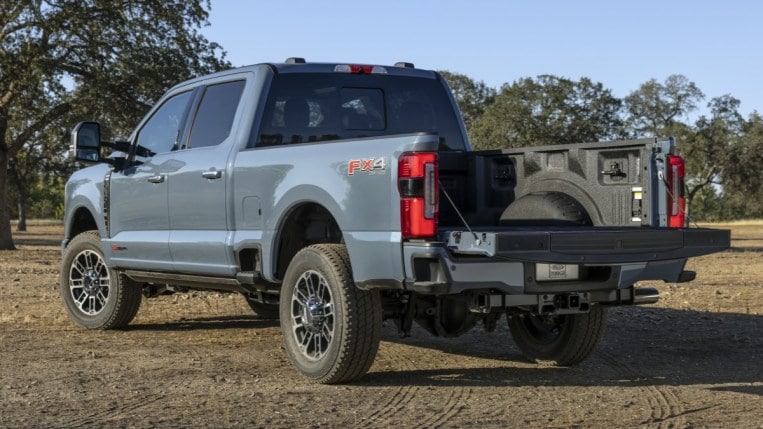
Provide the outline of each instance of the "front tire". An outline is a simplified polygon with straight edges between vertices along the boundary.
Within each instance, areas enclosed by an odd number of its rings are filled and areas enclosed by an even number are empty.
[[[60,293],[70,318],[78,325],[88,329],[112,329],[124,327],[133,319],[139,308],[142,298],[140,285],[107,266],[102,252],[100,239],[96,231],[88,231],[74,237],[64,251],[59,282]]]
[[[598,305],[593,305],[588,313],[548,316],[540,316],[528,313],[515,314],[510,316],[508,322],[511,334],[517,346],[530,361],[546,362],[559,366],[570,366],[581,362],[587,358],[595,349],[603,335],[606,322],[606,309]]]
[[[334,244],[318,244],[304,248],[295,255],[286,272],[280,297],[280,321],[285,349],[291,362],[305,377],[320,383],[331,384],[351,381],[365,374],[373,363],[380,342],[382,321],[381,302],[378,292],[361,290],[354,285],[347,251],[344,245]]]

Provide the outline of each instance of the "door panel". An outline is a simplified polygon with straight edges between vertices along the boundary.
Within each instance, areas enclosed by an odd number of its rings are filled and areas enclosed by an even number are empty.
[[[147,269],[169,270],[172,266],[168,243],[169,237],[169,226],[167,196],[168,185],[166,181],[168,162],[163,162],[166,154],[156,156],[145,164],[112,174],[111,183],[111,233],[112,257],[117,266]]]
[[[179,137],[187,117],[193,92],[187,91],[168,98],[155,109],[136,135],[137,154],[130,167],[113,173],[110,182],[110,246],[114,263],[120,267],[153,270],[172,270],[172,261],[169,246],[169,225],[168,188],[170,175],[183,167],[182,163],[176,159]]]
[[[169,223],[171,230],[169,244],[175,271],[212,275],[235,275],[235,261],[229,247],[231,227],[228,220],[228,210],[226,194],[231,178],[227,176],[226,166],[234,141],[231,137],[237,109],[245,83],[243,79],[206,86],[190,127],[187,149],[177,152],[176,159],[182,162],[182,166],[168,176],[168,202],[170,217]]]
[[[169,243],[175,270],[179,272],[230,275],[234,274],[232,258],[227,249],[227,236],[226,175],[225,170],[227,151],[217,147],[182,151],[178,155],[184,166],[169,175],[169,197],[168,201],[170,216],[169,223],[171,231]],[[215,178],[204,178],[206,172],[215,172]]]

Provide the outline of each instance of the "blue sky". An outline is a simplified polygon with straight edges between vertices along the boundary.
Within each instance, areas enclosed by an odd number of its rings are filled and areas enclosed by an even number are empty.
[[[265,62],[279,62],[290,56],[306,57],[307,61],[391,64],[401,60],[412,62],[419,68],[445,70],[462,73],[496,87],[523,77],[551,74],[576,79],[585,76],[602,83],[620,98],[653,77],[661,81],[671,74],[684,74],[707,95],[703,105],[713,97],[729,93],[742,101],[741,110],[744,116],[755,110],[763,114],[763,3],[752,0],[697,1],[471,1],[389,0],[381,2],[359,1],[252,1],[212,0],[210,23],[203,31],[207,38],[222,45],[234,66]]]

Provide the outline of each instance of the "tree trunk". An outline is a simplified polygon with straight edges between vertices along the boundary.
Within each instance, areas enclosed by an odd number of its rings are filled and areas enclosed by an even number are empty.
[[[0,250],[15,250],[14,244],[11,231],[10,214],[8,202],[8,162],[9,156],[8,151],[4,147],[0,146]],[[0,135],[1,139],[4,133]]]
[[[27,221],[26,210],[26,205],[27,201],[26,188],[23,184],[19,183],[17,187],[18,193],[18,218],[17,231],[27,231],[26,219]]]
[[[9,174],[16,186],[18,197],[18,218],[17,231],[27,231],[27,226],[26,222],[27,218],[26,214],[27,200],[27,192],[26,185],[21,176],[13,160],[9,160],[8,170]]]

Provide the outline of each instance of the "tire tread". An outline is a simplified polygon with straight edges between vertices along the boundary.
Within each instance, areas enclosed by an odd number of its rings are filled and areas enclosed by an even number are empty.
[[[334,297],[342,306],[342,318],[338,319],[343,325],[341,331],[343,337],[334,339],[339,341],[340,347],[335,358],[326,372],[318,376],[302,373],[317,383],[330,384],[344,383],[357,379],[366,373],[373,364],[381,338],[381,304],[378,292],[358,289],[353,281],[349,255],[345,245],[329,243],[311,245],[301,250],[294,259],[295,260],[305,254],[312,253],[325,261],[337,283],[342,298]],[[288,331],[284,329],[284,336],[288,335]],[[290,317],[283,313],[281,317]]]
[[[68,275],[68,267],[62,265],[59,284],[61,293],[72,320],[79,325],[87,329],[97,329],[106,330],[123,328],[129,324],[136,315],[142,300],[141,288],[139,284],[130,279],[125,275],[108,267],[114,286],[109,289],[110,300],[114,300],[114,306],[109,315],[103,321],[95,318],[84,318],[78,314],[76,309],[71,308],[66,296],[69,292]],[[101,241],[97,231],[86,231],[72,238],[67,249],[85,243],[94,247],[100,252]],[[67,258],[66,252],[62,264],[66,264]]]

